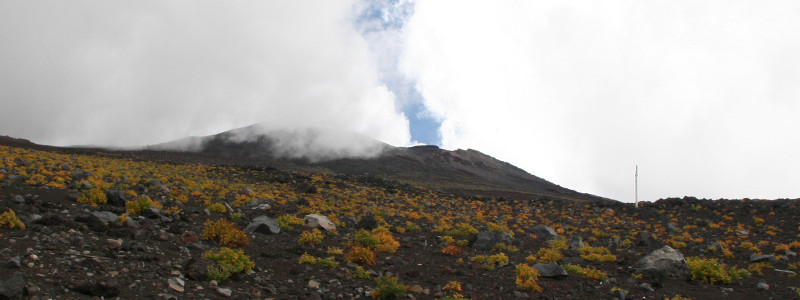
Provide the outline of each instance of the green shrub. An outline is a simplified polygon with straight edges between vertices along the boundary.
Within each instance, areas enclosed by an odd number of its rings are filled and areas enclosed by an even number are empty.
[[[155,207],[159,209],[159,210],[163,208],[162,204],[158,202],[153,200],[147,196],[142,196],[132,201],[126,201],[125,203],[126,211],[131,214],[136,215],[140,214],[151,207]]]
[[[105,193],[102,189],[98,188],[93,188],[89,190],[82,193],[82,194],[76,202],[90,204],[91,206],[96,207],[100,204],[105,204],[107,201],[107,197]]]
[[[211,280],[223,281],[235,273],[244,272],[248,272],[255,266],[248,256],[244,254],[243,250],[239,249],[234,249],[223,247],[217,252],[208,251],[204,254],[204,258],[214,261],[217,265],[212,265],[207,268],[208,279]]]
[[[292,228],[293,226],[302,225],[304,220],[300,218],[293,215],[287,215],[289,214],[285,215],[282,215],[275,219],[275,220],[279,225],[282,228],[289,229],[287,228]]]
[[[206,207],[210,212],[215,213],[225,213],[227,210],[226,206],[221,203],[212,203]]]
[[[311,247],[320,243],[321,243],[325,236],[321,231],[315,228],[309,231],[303,231],[298,239],[298,243]]]
[[[732,277],[726,269],[725,264],[720,263],[715,259],[705,259],[698,257],[688,257],[686,260],[691,272],[692,280],[698,280],[710,284],[730,284],[732,281]]]
[[[562,266],[562,267],[567,273],[582,275],[584,278],[592,280],[603,280],[608,279],[608,275],[604,272],[600,270],[594,268],[588,267],[583,267],[576,265],[571,264],[567,264]]]
[[[396,299],[404,296],[408,288],[404,285],[398,282],[398,280],[396,277],[388,276],[383,276],[376,279],[377,285],[375,289],[371,293],[372,298],[377,299]]]

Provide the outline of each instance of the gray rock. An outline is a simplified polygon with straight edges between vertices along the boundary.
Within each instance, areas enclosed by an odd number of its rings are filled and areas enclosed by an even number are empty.
[[[246,232],[254,233],[255,232],[263,234],[275,234],[280,233],[280,225],[274,220],[266,216],[259,216],[254,219],[245,229]]]
[[[639,287],[640,288],[644,290],[651,291],[649,292],[653,292],[655,291],[653,287],[648,283],[645,282],[645,283],[640,284]]]
[[[499,233],[484,231],[477,234],[475,239],[472,244],[472,248],[480,250],[491,250],[496,244],[501,242],[506,243],[511,243],[513,238],[507,233]]]
[[[304,226],[315,228],[320,227],[328,231],[335,231],[337,226],[326,217],[316,214],[309,214],[304,217]]]
[[[653,244],[654,240],[651,233],[644,231],[639,231],[636,236],[635,246],[649,246]]]
[[[751,262],[762,262],[766,261],[772,264],[776,264],[778,262],[777,258],[773,255],[759,255],[751,254],[750,259]]]
[[[218,293],[226,297],[230,297],[232,294],[232,290],[229,288],[218,287],[217,290]]]
[[[667,225],[668,230],[671,232],[675,232],[679,231],[679,228],[674,223],[670,222]]]
[[[557,277],[568,276],[567,272],[555,262],[550,263],[546,264],[537,263],[532,266],[539,272],[540,276],[547,277]]]
[[[680,280],[686,280],[689,276],[689,268],[682,254],[669,246],[665,246],[655,250],[635,263],[633,267],[637,273],[642,274],[650,280],[660,281],[666,278],[670,278]]]
[[[770,289],[770,285],[763,281],[759,281],[761,282],[757,283],[757,289],[760,290],[765,291]]]
[[[110,223],[114,222],[118,220],[118,215],[112,212],[108,211],[94,211],[96,212],[91,213],[101,221],[105,223]]]
[[[22,277],[18,276],[13,276],[9,278],[0,279],[0,299],[22,299],[26,283]]]
[[[19,256],[15,256],[7,261],[6,263],[6,267],[9,268],[20,268],[21,266],[21,259]]]
[[[554,239],[558,237],[558,235],[553,229],[548,226],[542,225],[538,225],[533,227],[532,227],[530,231],[534,234],[540,239],[544,239],[549,240]]]
[[[124,193],[124,191],[116,189],[110,189],[105,192],[107,199],[107,204],[115,206],[124,206],[126,201],[128,200],[128,196]]]
[[[724,246],[718,241],[715,242],[709,245],[708,249],[715,251],[720,251],[724,249]]]
[[[23,196],[19,195],[15,195],[12,200],[14,202],[18,204],[22,204],[25,203],[25,200]]]
[[[580,236],[573,236],[569,238],[568,243],[570,250],[578,250],[583,247],[584,247],[584,244]]]

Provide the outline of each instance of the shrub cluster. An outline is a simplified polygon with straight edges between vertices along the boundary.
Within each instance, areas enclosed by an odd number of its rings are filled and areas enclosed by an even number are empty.
[[[6,226],[12,229],[25,229],[26,227],[24,223],[18,218],[13,210],[8,210],[0,215],[0,227]]]
[[[248,272],[255,266],[248,256],[244,254],[243,250],[239,249],[234,249],[223,247],[217,252],[208,251],[204,254],[204,258],[214,261],[216,265],[209,266],[207,270],[207,280],[213,280],[222,281],[228,278],[235,273],[244,272]]]
[[[230,247],[243,247],[249,244],[250,240],[246,233],[240,229],[233,223],[225,219],[219,219],[216,221],[207,220],[204,224],[203,231],[201,237],[204,240],[216,240],[221,244]]]
[[[725,264],[717,262],[717,259],[706,259],[698,257],[688,257],[686,260],[691,272],[692,280],[698,280],[710,284],[730,284],[733,279],[740,279],[750,274],[745,270],[743,270],[733,267],[728,269]]]
[[[398,278],[390,276],[383,276],[376,279],[377,284],[376,288],[372,291],[371,296],[375,299],[392,299],[399,298],[405,295],[408,287],[398,282]]]
[[[131,214],[138,215],[142,212],[150,208],[151,207],[155,207],[159,209],[159,210],[163,208],[162,204],[156,201],[153,201],[150,197],[146,196],[142,196],[132,201],[126,201],[125,203],[126,211]]]
[[[542,290],[541,286],[539,286],[537,282],[539,274],[535,268],[531,267],[526,264],[517,264],[515,270],[516,279],[515,282],[519,290],[530,292],[541,292]]]

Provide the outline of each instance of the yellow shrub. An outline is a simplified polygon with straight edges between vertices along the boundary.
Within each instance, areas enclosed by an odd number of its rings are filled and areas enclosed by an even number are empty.
[[[137,215],[151,207],[155,207],[159,209],[159,210],[163,208],[162,204],[156,201],[153,201],[150,197],[146,196],[142,196],[137,199],[133,201],[126,201],[125,203],[126,211],[131,214]]]
[[[459,292],[457,291],[462,291],[462,287],[460,283],[457,281],[451,281],[441,288],[443,289],[441,290],[449,290]]]
[[[530,292],[541,292],[542,288],[538,284],[537,282],[539,274],[536,269],[531,267],[526,264],[517,264],[515,270],[516,279],[515,282],[519,290]]]
[[[26,227],[24,223],[18,218],[13,210],[8,210],[0,215],[0,227],[6,226],[12,229],[25,229]]]
[[[611,254],[609,249],[605,247],[594,247],[586,245],[579,249],[580,255],[581,258],[587,261],[611,262],[616,260],[616,256]]]
[[[82,196],[77,200],[80,203],[84,203],[89,204],[94,207],[98,206],[100,204],[105,204],[107,201],[107,197],[105,193],[102,189],[98,188],[93,188],[88,191],[84,192]]]
[[[219,243],[229,247],[243,247],[249,244],[249,238],[245,232],[240,229],[233,223],[225,219],[219,219],[214,222],[207,220],[204,224],[203,232],[201,236],[202,240],[217,240]]]
[[[298,243],[311,247],[317,244],[321,243],[325,236],[321,231],[315,228],[309,231],[303,231],[298,239]]]
[[[353,245],[345,254],[345,259],[347,262],[351,262],[364,265],[374,265],[377,261],[376,255],[371,249],[357,245]]]

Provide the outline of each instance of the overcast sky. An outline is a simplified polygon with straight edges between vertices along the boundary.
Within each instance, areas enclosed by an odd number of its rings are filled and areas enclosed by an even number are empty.
[[[400,1],[151,1],[18,1],[0,1],[0,134],[56,145],[92,144],[126,146],[153,144],[185,137],[207,135],[256,123],[287,127],[309,126],[355,131],[397,146],[428,142],[448,149],[473,148],[568,188],[628,202],[633,200],[634,166],[639,165],[639,197],[643,200],[689,195],[708,198],[800,198],[800,2],[792,1]]]

